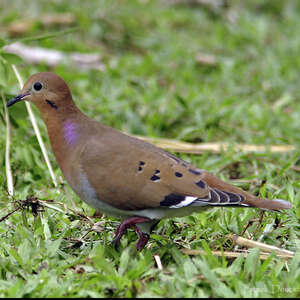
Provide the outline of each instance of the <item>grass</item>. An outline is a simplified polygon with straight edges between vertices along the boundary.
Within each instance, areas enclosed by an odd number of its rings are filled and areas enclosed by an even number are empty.
[[[23,39],[46,35],[65,29],[57,28],[44,28],[39,20],[43,14],[71,12],[75,16],[77,29],[72,33],[27,42],[28,45],[45,47],[66,52],[101,53],[106,71],[78,70],[65,63],[51,70],[44,63],[37,66],[22,64],[18,66],[24,80],[37,71],[54,70],[69,83],[75,100],[79,107],[91,117],[105,124],[134,134],[178,139],[190,142],[223,142],[271,145],[276,144],[299,145],[300,137],[299,57],[300,36],[299,3],[295,1],[229,1],[230,9],[183,5],[169,5],[167,1],[89,1],[83,6],[80,1],[5,1],[0,3],[2,13],[0,37],[7,42],[11,40],[7,29],[13,22],[38,18]],[[261,222],[258,209],[214,209],[187,217],[161,221],[151,236],[149,247],[140,253],[135,252],[136,234],[130,230],[122,239],[119,253],[115,251],[111,243],[118,220],[106,216],[86,219],[94,214],[94,210],[82,202],[66,185],[79,213],[75,213],[58,204],[47,203],[34,215],[31,207],[21,209],[0,224],[0,297],[300,297],[300,268],[299,237],[300,199],[299,150],[283,154],[246,154],[229,151],[220,154],[180,155],[183,159],[217,174],[221,178],[263,197],[286,199],[293,203],[293,209],[285,213],[265,212]],[[11,159],[14,178],[15,200],[8,198],[5,174],[5,128],[4,108],[0,112],[0,201],[1,217],[14,209],[18,200],[33,195],[42,200],[52,199],[73,208],[64,187],[54,188],[23,105],[15,105],[9,110],[12,124]],[[235,260],[212,256],[212,250],[231,251],[237,250],[227,236],[232,233],[297,252],[294,258],[286,262],[273,255],[261,262],[258,249],[252,249],[246,258],[241,256]],[[8,99],[20,91],[12,71],[0,63],[0,87]],[[200,52],[216,55],[217,66],[200,65],[194,57]],[[185,248],[203,249],[208,253],[200,256],[188,256],[180,251]],[[44,124],[39,117],[38,122],[48,150],[50,146]],[[48,151],[58,179],[62,176],[51,151]],[[154,255],[160,256],[163,269],[157,267]]]

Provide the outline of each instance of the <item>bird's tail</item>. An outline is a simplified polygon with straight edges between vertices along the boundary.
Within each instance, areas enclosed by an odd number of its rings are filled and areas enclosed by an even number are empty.
[[[205,171],[204,175],[204,179],[211,189],[211,198],[208,202],[213,205],[224,205],[241,206],[256,207],[262,209],[271,210],[275,210],[288,209],[292,208],[292,204],[284,200],[279,199],[275,199],[271,200],[257,197],[246,192],[236,187],[224,182],[212,174]],[[226,199],[223,194],[226,194],[226,197],[230,200],[226,201]],[[215,199],[220,200],[215,202]],[[224,201],[221,200],[225,199]]]
[[[251,207],[255,207],[263,209],[271,210],[275,210],[288,209],[292,208],[292,204],[291,203],[281,199],[272,199],[272,200],[255,197],[253,196],[254,197],[249,197],[242,203],[246,204]]]

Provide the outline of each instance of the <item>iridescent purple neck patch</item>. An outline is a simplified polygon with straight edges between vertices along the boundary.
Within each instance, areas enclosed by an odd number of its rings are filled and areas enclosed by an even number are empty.
[[[71,145],[75,145],[78,139],[79,135],[77,128],[77,124],[69,120],[67,120],[64,124],[63,126],[64,130],[64,136],[67,142]]]

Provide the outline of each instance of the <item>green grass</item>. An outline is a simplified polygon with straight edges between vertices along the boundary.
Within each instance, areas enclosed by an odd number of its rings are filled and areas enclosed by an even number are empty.
[[[79,107],[91,117],[109,126],[135,134],[178,139],[190,142],[226,142],[270,145],[275,144],[292,144],[298,146],[300,139],[300,99],[299,95],[300,39],[300,4],[296,1],[229,1],[234,22],[228,21],[226,8],[212,9],[182,5],[166,5],[167,1],[87,1],[83,6],[81,1],[6,1],[1,2],[0,38],[10,41],[6,28],[14,21],[38,18],[43,14],[70,12],[76,16],[77,29],[72,33],[26,42],[32,46],[40,46],[67,52],[100,53],[106,68],[105,72],[78,70],[66,64],[50,69],[43,64],[36,66],[22,64],[18,66],[24,80],[34,72],[50,70],[58,73],[68,82]],[[91,230],[91,224],[86,218],[68,211],[61,205],[51,203],[61,210],[45,207],[35,217],[30,209],[19,210],[0,224],[0,297],[255,297],[300,297],[300,269],[299,236],[300,200],[299,152],[299,148],[294,152],[279,154],[270,153],[256,154],[237,153],[230,150],[221,154],[179,155],[197,166],[218,174],[219,177],[257,195],[285,199],[293,203],[293,209],[285,213],[266,212],[261,223],[259,209],[214,209],[187,217],[161,221],[151,236],[149,247],[140,253],[135,250],[136,235],[132,230],[122,239],[119,253],[115,251],[111,243],[118,220],[105,216],[91,221],[100,223],[97,230]],[[16,191],[15,198],[24,200],[33,194],[41,200],[51,199],[72,206],[63,188],[54,189],[24,106],[20,104],[9,109],[12,125],[11,160]],[[262,242],[297,252],[295,258],[286,263],[273,255],[265,261],[260,261],[257,249],[251,249],[249,257],[232,260],[214,257],[209,250],[235,251],[235,247],[228,238],[229,233],[242,234],[249,223],[246,236],[257,241],[266,230]],[[0,104],[0,218],[17,206],[7,195],[5,171],[5,133],[4,110]],[[8,98],[19,93],[19,87],[12,71],[0,63],[0,89]],[[218,65],[214,67],[199,65],[194,58],[199,51],[217,56]],[[44,28],[38,20],[26,37],[50,34],[67,28]],[[95,211],[84,203],[67,187],[80,213],[91,217]],[[39,117],[38,122],[43,134],[57,178],[62,175],[51,152],[45,126]],[[181,253],[183,248],[206,249],[207,254],[193,257]],[[161,258],[163,270],[158,269],[154,259],[156,253]],[[77,240],[86,234],[81,244]]]

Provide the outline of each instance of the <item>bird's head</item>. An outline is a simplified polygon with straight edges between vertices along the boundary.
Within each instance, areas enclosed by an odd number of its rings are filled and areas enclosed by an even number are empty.
[[[41,111],[54,110],[59,110],[73,103],[71,93],[67,85],[63,79],[54,73],[48,72],[41,72],[33,75],[28,79],[21,91],[20,94],[10,100],[7,104],[8,107],[13,105],[18,102],[24,100],[33,102]]]

